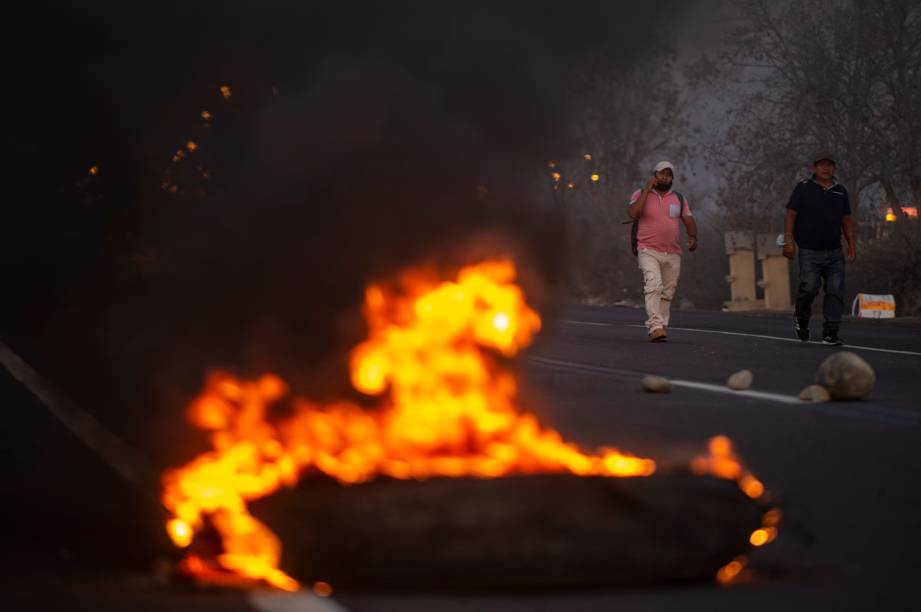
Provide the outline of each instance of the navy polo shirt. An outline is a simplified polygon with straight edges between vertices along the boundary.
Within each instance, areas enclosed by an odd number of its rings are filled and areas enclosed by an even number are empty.
[[[842,218],[851,214],[848,192],[842,184],[836,182],[829,188],[823,187],[813,179],[808,179],[798,183],[791,195],[786,207],[796,212],[794,227],[794,239],[799,248],[811,250],[830,250],[841,248]]]

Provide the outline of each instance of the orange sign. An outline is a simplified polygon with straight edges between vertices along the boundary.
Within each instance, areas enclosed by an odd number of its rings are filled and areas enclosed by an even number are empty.
[[[862,318],[894,318],[896,305],[893,295],[878,295],[859,293],[855,298],[852,310],[852,315]]]

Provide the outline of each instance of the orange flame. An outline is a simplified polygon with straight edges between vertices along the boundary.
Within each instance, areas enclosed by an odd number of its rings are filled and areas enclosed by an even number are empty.
[[[748,558],[745,555],[737,557],[719,569],[716,576],[717,582],[721,584],[730,584],[738,578],[745,568],[748,562]]]
[[[918,218],[919,214],[918,207],[902,206],[901,209],[904,216],[908,218]],[[887,207],[885,217],[885,222],[892,222],[896,221],[898,217],[895,213],[893,208]]]
[[[608,447],[591,456],[564,440],[556,430],[541,427],[534,415],[518,410],[516,380],[503,364],[532,340],[542,324],[536,312],[526,304],[522,290],[515,284],[516,269],[511,261],[487,261],[462,268],[453,281],[442,281],[423,270],[408,270],[393,285],[373,284],[366,291],[364,309],[370,336],[352,350],[350,363],[351,383],[362,393],[383,398],[374,412],[343,402],[322,406],[289,395],[285,382],[271,374],[246,382],[222,373],[211,373],[202,392],[190,405],[187,416],[195,426],[210,432],[213,449],[182,467],[164,473],[162,502],[171,514],[166,530],[177,547],[186,548],[208,523],[221,537],[222,553],[210,564],[191,553],[181,567],[186,573],[213,582],[215,573],[221,571],[293,591],[299,584],[279,569],[281,545],[277,537],[247,511],[247,502],[263,497],[283,486],[294,487],[303,474],[318,470],[346,484],[365,482],[380,474],[402,479],[448,476],[497,477],[510,474],[569,472],[579,475],[644,476],[654,473],[656,463]],[[723,448],[701,468],[736,479],[744,474],[722,466],[732,461],[731,449]],[[283,400],[292,408],[290,417],[272,422],[267,418],[268,407]]]
[[[764,485],[752,474],[743,468],[740,460],[733,450],[731,441],[725,436],[714,436],[708,443],[709,455],[695,457],[691,464],[691,470],[696,474],[708,474],[720,478],[737,481],[743,492],[753,499],[761,498],[765,491]]]

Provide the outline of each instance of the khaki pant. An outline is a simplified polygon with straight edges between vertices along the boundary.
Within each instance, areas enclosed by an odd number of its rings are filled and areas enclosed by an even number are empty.
[[[639,251],[638,258],[638,265],[644,276],[644,286],[645,304],[647,316],[646,326],[650,332],[657,328],[667,327],[669,323],[671,301],[675,293],[680,272],[681,260],[680,255],[675,253],[667,253],[645,248]]]

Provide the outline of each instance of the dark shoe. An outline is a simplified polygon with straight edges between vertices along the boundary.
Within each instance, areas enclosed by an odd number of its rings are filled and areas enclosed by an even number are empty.
[[[667,342],[667,335],[663,328],[655,328],[650,332],[649,337],[650,342]]]
[[[798,319],[795,319],[795,332],[798,339],[803,342],[808,342],[810,338],[809,324],[808,321],[802,321]]]
[[[825,334],[822,341],[823,344],[829,346],[840,346],[844,344],[842,340],[838,336],[837,332],[831,332]]]

